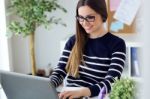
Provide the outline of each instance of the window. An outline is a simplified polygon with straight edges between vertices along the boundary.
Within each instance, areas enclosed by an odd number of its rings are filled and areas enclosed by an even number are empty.
[[[0,13],[0,70],[8,70],[6,71],[10,70],[9,65],[10,67],[9,60],[8,45],[8,41],[6,35],[6,22],[5,7],[5,0],[0,0],[0,8],[1,6]]]

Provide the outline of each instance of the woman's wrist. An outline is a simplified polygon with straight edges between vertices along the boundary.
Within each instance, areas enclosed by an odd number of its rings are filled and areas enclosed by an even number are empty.
[[[82,87],[81,90],[82,95],[85,96],[91,96],[91,92],[89,88],[87,87]]]

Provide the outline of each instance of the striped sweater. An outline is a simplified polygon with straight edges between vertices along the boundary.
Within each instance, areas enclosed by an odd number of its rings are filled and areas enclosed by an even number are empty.
[[[124,67],[126,54],[126,48],[124,40],[108,32],[108,33],[101,37],[96,38],[94,39],[88,38],[88,40],[85,46],[83,57],[85,61],[86,66],[83,66],[82,63],[79,67],[79,77],[77,78],[75,78],[71,76],[67,76],[67,86],[76,87],[84,86],[89,88],[91,92],[91,97],[95,96],[99,96],[98,95],[103,87],[106,89],[106,93],[109,93],[111,89],[111,85],[115,82],[116,78],[120,78]],[[57,87],[58,86],[62,83],[64,78],[66,77],[67,73],[65,69],[70,53],[75,42],[75,36],[72,36],[67,42],[64,49],[57,66],[54,71],[50,77],[51,82]]]

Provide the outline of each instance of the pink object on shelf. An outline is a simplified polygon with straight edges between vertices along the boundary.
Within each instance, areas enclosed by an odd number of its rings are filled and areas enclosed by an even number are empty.
[[[116,11],[121,1],[122,0],[110,0],[110,11]]]

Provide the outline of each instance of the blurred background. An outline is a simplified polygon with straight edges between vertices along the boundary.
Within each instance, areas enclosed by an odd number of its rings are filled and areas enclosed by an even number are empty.
[[[150,82],[149,78],[150,72],[149,60],[150,55],[149,50],[150,52],[150,38],[149,40],[150,34],[150,14],[148,10],[150,2],[149,0],[110,0],[106,0],[109,14],[108,20],[105,24],[107,30],[116,35],[124,39],[126,43],[127,47],[127,58],[125,68],[123,74],[123,76],[131,78],[138,82],[140,84],[139,89],[139,94],[137,98],[142,99],[147,99],[150,97],[149,93],[149,86],[148,88]],[[50,72],[46,70],[54,69],[56,66],[66,41],[71,35],[75,34],[75,23],[76,5],[79,0],[57,0],[60,5],[65,8],[67,12],[65,13],[59,10],[54,11],[50,13],[45,14],[47,19],[53,16],[63,19],[62,20],[66,25],[66,27],[60,24],[52,24],[47,27],[50,29],[46,29],[43,25],[39,25],[35,30],[34,41],[36,69],[36,74],[38,70],[43,70],[46,74],[43,76],[48,76]],[[5,36],[8,32],[8,25],[17,17],[15,13],[10,13],[8,9],[11,4],[11,0],[0,0],[0,8],[1,6],[0,15],[0,70],[4,70],[16,72],[26,74],[32,74],[32,61],[30,55],[31,55],[30,50],[30,36],[23,37],[22,35],[12,35],[12,37]],[[18,1],[14,0],[12,1]]]

